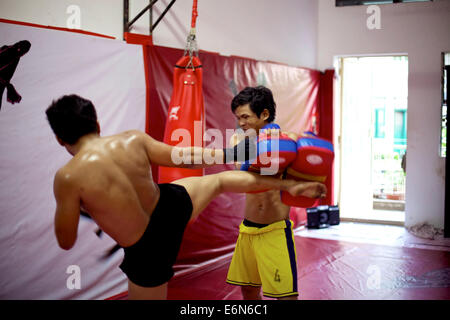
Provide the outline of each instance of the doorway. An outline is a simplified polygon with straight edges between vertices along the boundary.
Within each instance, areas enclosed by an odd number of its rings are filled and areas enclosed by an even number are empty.
[[[340,130],[338,147],[339,165],[339,183],[338,200],[340,208],[340,215],[343,220],[372,222],[403,225],[405,217],[405,200],[407,125],[408,69],[408,57],[403,55],[395,56],[360,57],[339,57],[340,106],[339,125]]]

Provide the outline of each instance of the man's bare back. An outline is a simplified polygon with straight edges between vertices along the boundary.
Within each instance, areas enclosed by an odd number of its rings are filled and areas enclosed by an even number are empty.
[[[141,133],[137,131],[128,131],[123,133],[106,137],[98,136],[92,139],[62,168],[58,172],[55,178],[55,184],[71,188],[74,196],[78,196],[81,208],[90,214],[102,230],[109,234],[120,246],[126,247],[135,243],[143,234],[148,224],[152,212],[159,198],[159,188],[152,180],[150,161],[147,155]]]

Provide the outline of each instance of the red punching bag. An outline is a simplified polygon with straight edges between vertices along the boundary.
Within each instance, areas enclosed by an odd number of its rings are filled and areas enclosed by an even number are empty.
[[[164,135],[164,143],[174,146],[185,147],[194,146],[203,147],[203,136],[205,120],[204,102],[202,91],[202,67],[200,59],[193,54],[196,50],[195,35],[195,20],[197,16],[196,5],[196,0],[194,2],[191,33],[188,38],[188,44],[184,56],[178,60],[174,69],[173,84],[173,90],[169,106]],[[168,183],[186,177],[203,175],[203,169],[190,169],[167,167],[159,166],[159,183]]]

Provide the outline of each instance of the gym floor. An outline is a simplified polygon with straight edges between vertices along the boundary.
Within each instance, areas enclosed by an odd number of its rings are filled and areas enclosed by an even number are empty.
[[[450,251],[450,238],[445,238],[441,235],[436,236],[433,240],[418,237],[407,231],[403,226],[376,224],[348,222],[342,222],[338,225],[323,229],[308,229],[303,226],[297,229],[295,233],[296,236],[314,238],[355,242],[376,244],[390,246],[427,249],[432,250]]]
[[[302,227],[295,230],[295,238],[298,261],[299,300],[450,300],[450,240],[437,235],[434,240],[420,238],[411,234],[402,226],[385,225],[349,222],[342,222],[338,225],[323,229],[309,229]],[[225,280],[232,253],[217,259],[176,273],[175,277],[169,282],[168,298],[178,300],[238,300],[242,299],[239,287],[226,284]],[[126,299],[126,293],[115,298]]]

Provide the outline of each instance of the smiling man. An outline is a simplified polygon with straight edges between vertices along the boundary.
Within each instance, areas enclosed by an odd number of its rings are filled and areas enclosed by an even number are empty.
[[[261,299],[260,291],[262,286],[264,296],[281,299],[297,299],[298,294],[297,285],[297,265],[295,244],[293,236],[293,227],[289,217],[290,207],[282,203],[279,191],[270,190],[265,192],[253,193],[247,193],[244,219],[239,228],[239,235],[227,278],[227,283],[241,286],[243,299],[250,300]],[[247,87],[234,97],[231,103],[231,109],[237,120],[239,127],[246,133],[250,132],[259,134],[261,129],[275,120],[276,106],[272,93],[268,88],[261,86],[256,87]],[[238,135],[232,136],[231,145],[237,144],[244,135],[240,139]],[[291,133],[285,134],[296,141],[298,135]],[[275,176],[281,178],[282,172]],[[324,193],[319,196],[324,197]]]

